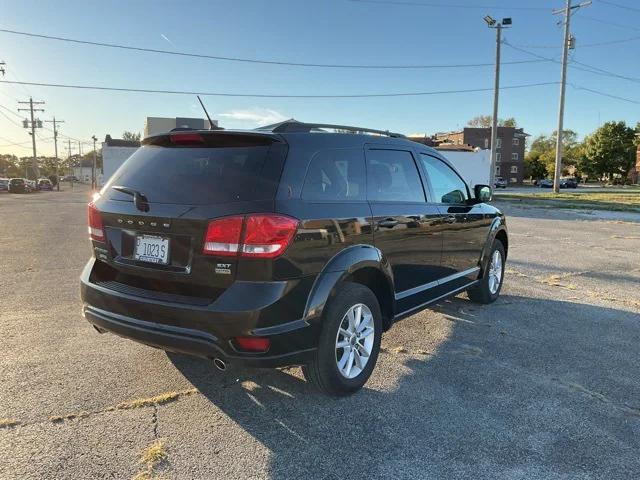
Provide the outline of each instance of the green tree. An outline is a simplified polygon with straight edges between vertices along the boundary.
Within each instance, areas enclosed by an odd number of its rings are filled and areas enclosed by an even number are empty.
[[[7,177],[14,177],[18,176],[18,170],[17,166],[19,161],[17,156],[10,154],[2,154],[0,157],[0,176]]]
[[[136,133],[129,131],[124,131],[122,135],[122,139],[124,140],[131,141],[140,141],[141,139],[141,135],[140,133]]]
[[[487,128],[492,126],[492,115],[480,115],[473,118],[467,122],[467,126],[472,127],[478,127]],[[517,127],[517,123],[515,118],[511,117],[506,119],[498,119],[498,125],[506,127]]]
[[[548,173],[546,165],[540,158],[540,153],[530,153],[525,157],[524,164],[524,172],[525,177],[531,177],[535,179],[541,179],[546,177]]]
[[[624,121],[616,122],[611,121],[604,124],[586,139],[585,160],[585,167],[599,176],[608,176],[611,181],[617,175],[621,175],[624,179],[635,162],[635,145],[636,139],[634,129],[627,126]]]
[[[555,163],[557,136],[557,131],[553,131],[551,135],[538,135],[532,142],[529,151],[529,155],[536,155],[545,166],[548,174],[553,174],[555,171]],[[582,155],[582,145],[578,140],[578,136],[576,132],[572,130],[563,130],[563,154],[562,161],[563,167],[577,165]]]

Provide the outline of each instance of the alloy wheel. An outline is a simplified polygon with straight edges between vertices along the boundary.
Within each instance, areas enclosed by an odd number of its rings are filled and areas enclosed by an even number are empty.
[[[501,283],[502,275],[502,258],[501,254],[498,250],[494,250],[489,267],[488,278],[488,284],[489,290],[492,295],[495,295],[499,288]]]
[[[369,360],[373,347],[375,335],[375,326],[373,316],[370,309],[365,304],[359,303],[349,308],[343,317],[336,336],[336,360],[338,369],[342,376],[349,379],[355,378],[363,371]]]

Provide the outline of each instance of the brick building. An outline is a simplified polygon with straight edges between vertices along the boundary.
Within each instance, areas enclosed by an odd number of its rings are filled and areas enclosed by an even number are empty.
[[[524,177],[525,142],[528,134],[524,133],[522,128],[508,127],[498,127],[497,137],[496,176],[501,176],[510,184],[521,184]],[[434,139],[436,144],[470,145],[482,149],[491,149],[491,128],[466,127],[462,130],[435,134]]]
[[[629,177],[631,181],[631,183],[636,184],[640,184],[640,133],[635,135],[637,135],[639,141],[638,141],[636,149],[635,165],[631,169],[629,173]]]

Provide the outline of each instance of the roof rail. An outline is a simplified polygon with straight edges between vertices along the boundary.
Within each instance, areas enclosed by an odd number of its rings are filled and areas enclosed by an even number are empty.
[[[369,133],[387,136],[395,138],[405,138],[404,134],[366,128],[332,124],[310,123],[301,122],[291,119],[275,124],[255,129],[258,130],[267,130],[276,133],[307,133],[325,128],[330,129],[343,130],[352,133]]]

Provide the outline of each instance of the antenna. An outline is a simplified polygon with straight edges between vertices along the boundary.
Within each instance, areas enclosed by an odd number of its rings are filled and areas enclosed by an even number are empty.
[[[214,130],[218,128],[214,127],[214,124],[210,117],[208,112],[201,99],[199,95],[197,95],[197,97],[203,109],[210,124],[210,130]]]

